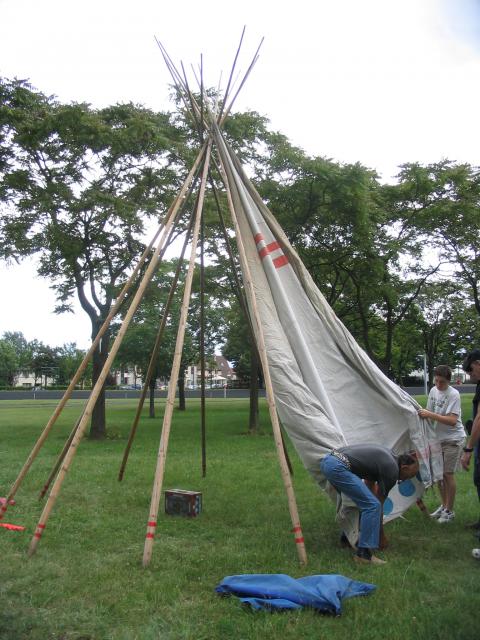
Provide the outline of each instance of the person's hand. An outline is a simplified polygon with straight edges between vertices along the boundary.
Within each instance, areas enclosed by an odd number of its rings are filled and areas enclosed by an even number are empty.
[[[427,410],[422,408],[418,410],[418,415],[422,418],[429,418],[430,416],[430,411]]]
[[[460,462],[463,469],[467,471],[469,470],[469,466],[472,454],[472,452],[464,452],[461,457]]]

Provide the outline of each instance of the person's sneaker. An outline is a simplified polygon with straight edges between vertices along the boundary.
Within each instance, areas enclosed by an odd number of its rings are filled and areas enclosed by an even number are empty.
[[[444,506],[442,505],[440,505],[435,511],[430,514],[430,517],[436,519],[440,518],[444,510]]]
[[[445,523],[453,521],[455,517],[455,512],[444,509],[437,521],[439,523]]]
[[[379,558],[372,554],[369,558],[365,557],[361,557],[357,555],[353,556],[354,561],[359,564],[374,565],[381,565],[386,564],[386,561]]]
[[[473,549],[472,550],[472,555],[475,559],[480,560],[480,549],[476,548],[475,548]]]

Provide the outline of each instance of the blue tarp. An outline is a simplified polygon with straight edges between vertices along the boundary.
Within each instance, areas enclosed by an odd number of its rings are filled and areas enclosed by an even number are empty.
[[[298,609],[304,607],[310,607],[319,611],[341,615],[341,599],[362,595],[367,595],[375,589],[375,585],[356,581],[340,575],[315,575],[296,579],[284,574],[245,574],[225,577],[215,589],[221,595],[235,595],[244,603],[255,609],[281,610],[286,609]]]

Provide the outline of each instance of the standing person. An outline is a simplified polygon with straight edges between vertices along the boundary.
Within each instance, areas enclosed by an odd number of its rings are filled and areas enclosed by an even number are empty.
[[[441,524],[452,522],[455,516],[454,505],[456,490],[455,472],[459,463],[465,436],[465,431],[461,419],[461,405],[459,392],[450,386],[452,371],[447,365],[439,365],[434,370],[434,387],[430,390],[426,409],[420,409],[418,413],[423,418],[427,418],[435,422],[436,437],[442,448],[443,464],[443,479],[439,484],[442,501],[441,505],[430,515]]]
[[[404,480],[414,477],[418,471],[418,461],[412,455],[404,454],[397,456],[389,449],[375,444],[362,444],[343,447],[330,453],[321,460],[320,469],[334,488],[350,498],[360,510],[360,525],[359,538],[354,560],[359,563],[370,564],[386,564],[374,555],[371,551],[379,548],[382,517],[382,506],[389,492],[398,480]],[[362,480],[378,484],[377,498]]]
[[[461,458],[462,467],[468,471],[473,452],[474,458],[473,481],[476,487],[479,500],[480,500],[480,414],[479,410],[480,394],[480,349],[475,349],[466,355],[466,357],[463,362],[463,368],[465,372],[469,373],[472,380],[477,382],[475,394],[473,400],[472,426],[467,443],[463,450],[463,454]],[[480,517],[478,521],[468,526],[480,532]]]

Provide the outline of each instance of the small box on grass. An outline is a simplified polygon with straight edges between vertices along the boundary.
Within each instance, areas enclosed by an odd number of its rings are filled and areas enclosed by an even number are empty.
[[[174,515],[190,517],[195,517],[200,514],[202,505],[202,493],[200,492],[177,489],[165,490],[165,512],[170,515]]]

